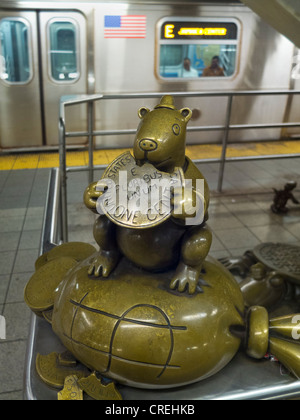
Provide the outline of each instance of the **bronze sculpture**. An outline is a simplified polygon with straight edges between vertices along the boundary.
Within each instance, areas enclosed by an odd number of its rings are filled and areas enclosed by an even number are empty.
[[[247,251],[242,257],[236,258],[226,258],[219,260],[228,270],[239,275],[243,279],[239,284],[244,297],[245,306],[261,305],[270,311],[279,306],[284,300],[295,301],[299,301],[300,271],[300,247],[296,245],[277,243],[263,243],[254,248],[252,251]]]
[[[297,186],[297,183],[293,181],[289,181],[285,186],[283,190],[272,189],[275,191],[274,201],[271,207],[272,211],[276,214],[284,214],[288,212],[288,208],[286,206],[289,200],[290,200],[295,204],[300,204],[300,203],[295,197],[292,192]]]
[[[263,306],[268,309],[272,309],[276,304],[280,303],[287,294],[288,290],[288,285],[284,278],[274,271],[268,271],[266,266],[261,263],[257,263],[251,267],[250,274],[240,285],[246,305],[250,307],[254,305],[258,305]]]
[[[133,150],[135,163],[137,167],[147,163],[153,165],[154,172],[159,173],[163,172],[172,173],[178,168],[182,169],[184,178],[190,180],[194,183],[200,179],[204,181],[203,197],[198,196],[194,187],[191,202],[184,200],[183,209],[179,214],[172,212],[172,220],[162,224],[157,224],[155,219],[154,228],[146,229],[138,234],[135,229],[143,228],[140,223],[127,229],[114,224],[104,216],[100,216],[96,222],[94,230],[94,235],[101,251],[90,267],[89,274],[91,275],[108,277],[117,264],[122,254],[138,266],[146,269],[155,271],[169,268],[177,264],[177,269],[170,283],[172,289],[178,288],[181,293],[187,288],[191,294],[195,293],[203,262],[209,252],[212,240],[211,232],[205,224],[208,217],[209,195],[209,189],[206,181],[201,173],[189,158],[185,154],[186,126],[192,115],[191,111],[187,107],[179,111],[175,109],[173,97],[165,96],[157,107],[151,112],[146,108],[141,108],[138,113],[141,120],[136,137]],[[194,206],[197,199],[203,200],[204,214],[204,220],[196,226],[187,228],[185,223],[190,205]],[[97,182],[88,188],[85,194],[85,203],[90,210],[96,211],[96,204],[100,194],[96,190]],[[123,160],[123,168],[125,169],[130,159],[126,154],[110,165],[113,170],[117,163]],[[148,250],[156,248],[151,259],[145,258]],[[143,166],[142,171],[146,174],[147,169]],[[108,170],[103,176],[110,175]],[[177,245],[181,242],[181,250]]]
[[[99,247],[99,251],[85,244],[65,244],[57,247],[37,260],[36,271],[25,289],[25,301],[37,315],[45,317],[70,354],[37,356],[36,367],[40,378],[49,385],[59,388],[70,387],[80,400],[82,391],[96,399],[120,399],[120,394],[110,381],[140,388],[169,388],[187,385],[214,375],[231,361],[241,346],[249,356],[259,359],[269,350],[299,378],[300,372],[298,343],[295,337],[295,315],[269,320],[267,309],[257,306],[247,308],[240,287],[229,271],[219,262],[208,256],[212,238],[211,232],[205,224],[208,218],[209,190],[203,175],[185,155],[185,140],[186,126],[192,112],[187,108],[176,110],[172,96],[165,96],[153,111],[143,108],[138,111],[141,121],[136,137],[133,156],[127,153],[122,155],[109,166],[100,182],[89,186],[84,195],[85,205],[94,212],[101,212],[94,226],[94,235]],[[154,193],[155,187],[162,187],[162,196]],[[150,206],[143,194],[155,199]],[[68,397],[65,391],[60,394],[60,398]],[[184,193],[189,184],[189,194]]]

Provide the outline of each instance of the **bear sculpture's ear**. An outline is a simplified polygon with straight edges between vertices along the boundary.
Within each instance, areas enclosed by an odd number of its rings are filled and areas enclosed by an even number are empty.
[[[144,118],[146,114],[150,112],[150,110],[148,108],[144,107],[143,107],[139,109],[138,114],[139,118],[142,119]]]
[[[181,115],[184,117],[186,122],[187,122],[191,119],[192,115],[192,111],[188,108],[184,108],[180,110]]]

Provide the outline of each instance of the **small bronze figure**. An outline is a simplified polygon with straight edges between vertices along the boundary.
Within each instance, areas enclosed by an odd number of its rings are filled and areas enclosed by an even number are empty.
[[[281,190],[273,189],[275,193],[274,202],[271,207],[272,211],[276,214],[284,214],[288,212],[288,208],[286,206],[289,200],[290,200],[295,204],[300,204],[300,203],[295,197],[292,192],[297,186],[297,182],[291,181],[285,185],[284,190]]]
[[[290,300],[299,299],[297,290],[300,284],[300,246],[281,243],[263,243],[254,248],[252,251],[247,251],[242,257],[236,258],[223,258],[219,260],[230,272],[239,274],[243,279],[240,283],[240,287],[244,297],[245,306],[254,306],[259,305],[272,310],[285,300]]]
[[[276,305],[281,302],[287,293],[288,285],[284,278],[277,272],[268,270],[266,266],[260,262],[251,267],[250,274],[240,285],[241,290],[243,294],[246,306],[250,307],[256,305],[262,306],[269,310],[270,310]]]

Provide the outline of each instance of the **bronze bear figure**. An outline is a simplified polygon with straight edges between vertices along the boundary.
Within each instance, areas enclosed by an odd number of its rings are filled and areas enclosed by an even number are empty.
[[[173,210],[170,219],[156,226],[145,229],[128,228],[116,225],[104,215],[99,216],[94,227],[94,237],[100,248],[99,255],[94,260],[89,269],[89,276],[106,277],[114,270],[123,255],[137,266],[146,270],[157,272],[175,268],[175,273],[170,284],[170,289],[177,289],[180,293],[188,290],[189,294],[194,294],[197,290],[203,264],[209,252],[212,241],[212,234],[206,224],[208,218],[209,190],[207,183],[203,175],[185,154],[186,144],[186,128],[193,112],[187,108],[177,110],[174,105],[174,97],[165,95],[158,106],[152,111],[144,107],[139,110],[138,114],[141,120],[136,136],[133,149],[134,158],[137,166],[142,167],[147,163],[153,165],[157,170],[172,174],[178,167],[184,172],[184,179],[192,181],[192,195],[188,198],[181,199],[182,211],[176,213],[174,204],[178,194],[182,197],[182,190],[175,190],[172,199]],[[97,183],[92,183],[85,192],[84,200],[87,207],[96,213],[97,200],[104,193],[97,191]],[[197,209],[197,199],[203,209],[203,219],[194,224],[185,222],[191,217],[195,217],[195,213],[191,213],[191,209]],[[195,186],[197,180],[202,180],[204,185],[203,194],[198,194]]]

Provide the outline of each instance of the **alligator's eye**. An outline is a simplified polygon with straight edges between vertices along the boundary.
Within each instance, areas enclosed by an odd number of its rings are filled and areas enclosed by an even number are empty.
[[[174,134],[178,136],[179,135],[181,130],[179,125],[178,124],[174,124],[172,128]]]

